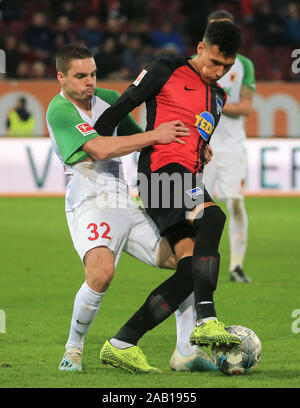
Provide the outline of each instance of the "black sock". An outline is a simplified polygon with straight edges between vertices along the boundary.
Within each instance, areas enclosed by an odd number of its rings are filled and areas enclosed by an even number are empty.
[[[220,258],[218,251],[218,247],[226,219],[225,215],[218,206],[211,206],[204,209],[203,218],[195,219],[193,224],[197,231],[192,263],[193,267],[194,290],[195,296],[195,305],[197,316],[197,320],[212,316],[216,317],[216,313],[213,298],[214,292],[217,286]]]
[[[179,260],[176,272],[153,291],[148,297],[146,301],[143,305],[127,322],[114,337],[119,340],[125,341],[136,345],[138,341],[147,331],[152,329],[172,314],[178,307],[178,305],[191,294],[193,290],[192,257],[187,257]]]

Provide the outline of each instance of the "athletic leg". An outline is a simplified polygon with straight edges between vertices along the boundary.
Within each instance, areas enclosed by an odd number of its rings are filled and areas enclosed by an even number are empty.
[[[243,263],[246,251],[247,244],[248,230],[248,219],[246,211],[243,197],[240,198],[226,199],[226,203],[229,215],[229,230],[230,252],[230,274],[231,280],[235,281],[248,283],[250,280],[243,272]]]
[[[196,320],[194,293],[192,293],[188,298],[183,301],[175,312],[177,335],[177,339],[176,346],[170,361],[170,368],[176,371],[197,371],[199,372],[216,370],[216,367],[209,356],[202,350],[194,345],[191,345],[190,340],[190,336],[193,330]]]
[[[186,238],[177,244],[177,254],[181,257],[178,262],[176,272],[168,279],[151,292],[142,306],[125,324],[111,340],[105,343],[100,353],[100,358],[103,363],[112,365],[126,370],[130,372],[144,372],[151,373],[160,372],[160,370],[150,366],[145,357],[137,345],[140,338],[148,331],[152,329],[162,322],[176,310],[178,306],[192,291],[193,282],[192,277],[192,260],[193,240],[190,238]]]
[[[120,256],[121,251],[125,243],[130,223],[127,211],[120,214],[121,210],[116,213],[112,210],[101,210],[94,200],[85,201],[74,213],[67,213],[68,225],[74,246],[83,263],[85,274],[85,281],[77,293],[75,298],[68,340],[66,344],[66,351],[59,367],[59,369],[67,371],[81,371],[81,359],[85,337],[91,326],[99,311],[102,299],[113,277],[114,271]]]
[[[66,345],[66,351],[59,367],[60,370],[71,371],[81,371],[81,357],[83,349],[85,337],[98,313],[100,308],[102,299],[113,277],[114,271],[114,254],[107,248],[103,247],[99,247],[91,250],[84,256],[85,281],[77,293],[75,298],[69,335]]]
[[[215,309],[213,296],[217,286],[219,270],[220,258],[218,250],[219,244],[224,226],[226,217],[222,210],[212,202],[205,202],[202,213],[198,213],[193,222],[196,231],[196,237],[193,258],[193,273],[195,300],[195,305],[197,322],[190,338],[192,344],[201,345],[224,343],[239,343],[240,341],[237,336],[233,336],[227,333],[222,323],[217,320],[217,315]]]

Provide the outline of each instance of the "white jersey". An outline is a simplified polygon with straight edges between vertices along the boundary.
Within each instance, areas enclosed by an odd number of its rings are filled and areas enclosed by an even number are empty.
[[[244,125],[244,116],[240,116],[237,118],[232,118],[223,114],[221,117],[210,142],[210,144],[214,152],[225,152],[240,151],[244,149],[244,143],[246,136]],[[225,76],[221,78],[218,82],[224,89],[227,94],[227,102],[232,103],[236,103],[240,101],[240,94],[243,84],[253,91],[255,91],[255,85],[254,68],[252,62],[247,58],[239,54],[238,55],[234,64]]]
[[[81,161],[87,158],[87,154],[81,150],[82,145],[89,140],[98,136],[97,132],[93,127],[96,121],[107,108],[117,99],[119,95],[113,91],[96,88],[96,92],[92,99],[92,117],[90,117],[83,111],[64,97],[62,93],[53,98],[49,106],[47,113],[47,124],[53,149],[64,165],[66,175],[69,181],[66,188],[66,211],[72,211],[79,206],[85,200],[95,197],[102,192],[117,193],[124,196],[128,194],[128,188],[124,176],[121,158],[115,158],[104,160],[100,160],[92,162],[88,161]],[[134,123],[131,117],[127,117],[126,123],[121,124],[113,131],[113,136],[117,136],[117,134],[131,134],[140,132],[140,128]]]

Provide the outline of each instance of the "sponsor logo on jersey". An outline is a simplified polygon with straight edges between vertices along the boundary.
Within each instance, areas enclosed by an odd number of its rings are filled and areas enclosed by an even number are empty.
[[[138,86],[141,81],[146,74],[147,72],[144,68],[133,83],[133,85]]]
[[[216,103],[217,113],[219,116],[222,112],[223,107],[223,103],[221,99],[216,95]]]
[[[195,201],[198,195],[203,194],[203,193],[202,189],[200,187],[196,187],[194,188],[186,191],[186,192],[192,199],[193,200]]]
[[[214,123],[215,123],[213,115],[209,112],[205,111],[200,114],[196,114],[196,119],[195,126],[197,127],[198,131],[203,139],[206,141],[209,139],[214,129]]]
[[[75,126],[80,132],[83,136],[87,136],[91,134],[96,133],[96,130],[91,126],[87,123],[82,123],[80,124]]]
[[[185,84],[184,89],[184,90],[189,91],[197,91],[197,89],[192,88],[188,88]]]

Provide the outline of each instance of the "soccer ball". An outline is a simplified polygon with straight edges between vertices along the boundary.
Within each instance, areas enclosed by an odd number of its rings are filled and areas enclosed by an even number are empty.
[[[212,358],[217,367],[224,373],[230,375],[241,374],[245,374],[254,369],[260,360],[262,355],[262,346],[258,337],[251,329],[238,325],[233,325],[226,328],[229,333],[236,335],[242,340],[241,344],[228,346],[212,346],[211,353]]]

